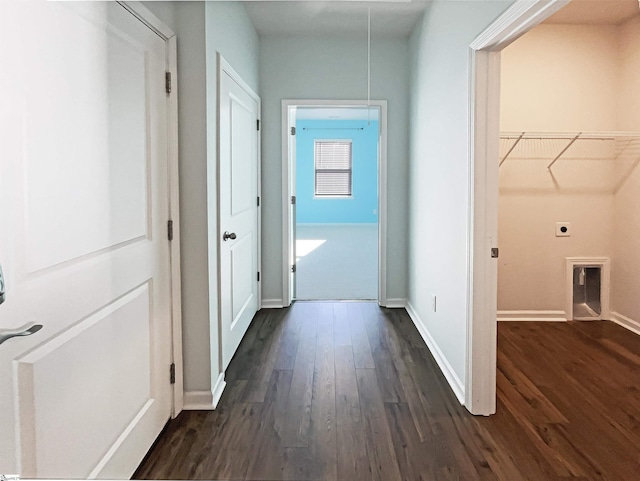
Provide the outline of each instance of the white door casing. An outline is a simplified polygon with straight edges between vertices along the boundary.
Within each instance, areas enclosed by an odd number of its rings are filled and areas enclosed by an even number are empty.
[[[0,232],[0,259],[6,279],[6,302],[0,306],[0,330],[43,324],[42,330],[31,336],[11,339],[0,345],[0,426],[0,473],[15,473],[25,477],[96,478],[129,478],[170,416],[171,304],[169,244],[166,234],[168,216],[167,105],[164,76],[167,54],[165,41],[117,2],[60,3],[37,0],[0,3],[1,64],[10,74],[0,78],[4,98],[0,110],[0,202],[3,214]]]
[[[497,314],[497,260],[491,257],[491,249],[497,247],[498,237],[498,188],[500,88],[500,51],[521,36],[565,6],[571,0],[517,0],[470,44],[469,67],[469,173],[469,201],[467,271],[468,289],[465,406],[473,415],[489,415],[496,412]]]
[[[296,125],[296,109],[300,107],[333,107],[337,108],[364,107],[368,106],[378,108],[380,113],[380,136],[378,144],[378,299],[378,305],[393,307],[393,300],[387,299],[387,137],[387,101],[383,100],[362,101],[354,100],[295,100],[285,99],[281,101],[282,121],[282,182],[283,190],[282,207],[283,227],[282,234],[283,244],[282,267],[282,281],[283,289],[282,299],[263,301],[270,307],[287,307],[293,301],[295,285],[295,277],[292,273],[291,267],[295,262],[295,206],[291,206],[291,196],[295,195],[295,152],[296,147],[295,136],[291,134],[291,127]]]
[[[225,371],[240,342],[259,307],[260,300],[258,275],[259,269],[259,208],[257,200],[259,195],[259,131],[257,127],[260,117],[260,99],[222,57],[218,55],[219,76],[218,115],[219,146],[219,236],[218,240],[219,250],[220,281],[221,371]]]

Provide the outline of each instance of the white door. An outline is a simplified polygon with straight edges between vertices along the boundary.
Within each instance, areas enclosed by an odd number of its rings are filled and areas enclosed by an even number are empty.
[[[0,329],[2,333],[40,323],[44,327],[32,336],[11,338],[0,345],[0,473],[52,478],[130,477],[171,414],[170,362],[169,255],[166,226],[168,216],[165,69],[165,42],[116,2],[48,2],[41,0],[0,1],[0,92],[0,261],[6,278],[6,301],[0,305]]]
[[[220,248],[221,332],[222,371],[227,367],[258,308],[259,298],[258,285],[258,241],[259,237],[258,222],[258,151],[259,133],[257,126],[259,115],[259,98],[237,75],[223,59],[219,56],[220,74],[219,92],[220,172],[219,183],[220,235],[219,244]]]

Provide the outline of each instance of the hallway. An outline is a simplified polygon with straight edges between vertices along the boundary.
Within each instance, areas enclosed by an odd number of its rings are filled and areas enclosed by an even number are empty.
[[[149,479],[360,480],[539,480],[582,479],[633,480],[640,469],[640,400],[636,381],[640,378],[640,338],[609,322],[573,323],[499,323],[498,414],[488,418],[472,416],[460,406],[405,311],[379,308],[375,303],[296,302],[290,309],[259,311],[227,371],[227,387],[216,411],[186,411],[169,424],[133,477]]]

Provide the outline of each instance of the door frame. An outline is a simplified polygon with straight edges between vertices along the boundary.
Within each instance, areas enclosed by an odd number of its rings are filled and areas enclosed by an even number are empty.
[[[466,368],[465,405],[472,414],[489,415],[496,412],[497,324],[497,261],[491,258],[491,249],[498,247],[498,168],[500,124],[500,64],[501,50],[566,5],[571,0],[518,0],[470,43],[469,60],[469,200],[467,272],[468,294]]]
[[[173,419],[183,410],[184,402],[184,383],[182,337],[182,310],[180,252],[179,180],[178,123],[178,79],[177,56],[177,35],[156,16],[140,1],[117,1],[123,7],[160,37],[165,42],[166,60],[166,72],[170,72],[171,92],[166,94],[167,130],[167,138],[168,186],[169,202],[167,216],[167,220],[172,222],[173,237],[169,244],[170,260],[171,318],[171,361],[174,365],[175,381],[172,385],[172,404],[171,415]]]
[[[333,107],[337,108],[362,107],[376,107],[380,108],[378,158],[378,304],[389,308],[387,296],[387,189],[387,100],[301,100],[283,99],[282,104],[282,190],[283,248],[282,269],[283,307],[287,307],[292,303],[294,286],[292,280],[290,261],[295,246],[291,245],[292,231],[295,224],[292,214],[291,204],[293,175],[295,171],[295,151],[291,151],[289,139],[290,128],[289,121],[289,113],[292,107]]]
[[[261,147],[262,122],[261,115],[261,98],[242,78],[220,52],[217,52],[217,99],[216,156],[217,160],[216,171],[216,184],[217,196],[216,200],[217,222],[217,236],[216,240],[217,250],[217,285],[218,307],[218,364],[220,372],[217,383],[221,383],[222,388],[217,391],[221,395],[225,385],[224,380],[222,349],[222,282],[220,264],[221,266],[221,250],[222,246],[220,241],[222,237],[223,229],[220,223],[220,124],[220,97],[221,93],[220,84],[221,75],[223,71],[247,93],[257,104],[257,117],[258,128],[256,129],[257,141],[257,195],[260,201],[257,207],[257,266],[258,272],[262,273],[261,257],[262,235],[262,195],[261,174],[262,170]],[[261,310],[262,296],[262,275],[258,281],[257,292],[257,310]],[[214,404],[218,403],[214,397]]]

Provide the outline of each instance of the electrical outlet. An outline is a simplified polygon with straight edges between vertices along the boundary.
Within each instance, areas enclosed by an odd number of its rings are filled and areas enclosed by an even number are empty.
[[[377,209],[373,209],[373,215],[377,215],[378,211],[377,213]]]
[[[435,294],[431,293],[431,304],[432,310],[433,312],[437,312],[437,298]]]
[[[556,237],[567,237],[571,235],[571,223],[569,222],[556,222]]]

